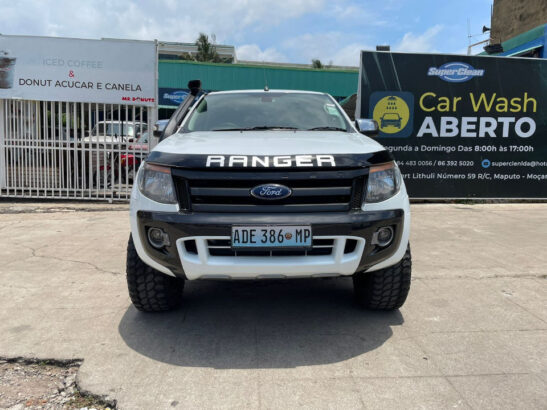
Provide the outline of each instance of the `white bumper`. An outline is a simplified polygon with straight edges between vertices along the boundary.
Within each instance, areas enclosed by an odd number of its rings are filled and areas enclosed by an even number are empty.
[[[326,255],[280,256],[236,256],[215,256],[208,244],[210,240],[224,240],[229,241],[230,237],[218,236],[220,237],[190,237],[177,240],[177,246],[183,269],[188,279],[212,278],[235,279],[289,278],[304,277],[319,277],[345,275],[350,275],[355,272],[360,261],[366,241],[362,238],[347,236],[314,236],[314,240],[332,240],[332,248],[324,248],[331,253]],[[195,241],[197,252],[193,254],[187,251],[185,245],[186,241]],[[347,240],[353,240],[357,242],[353,251],[344,253]]]

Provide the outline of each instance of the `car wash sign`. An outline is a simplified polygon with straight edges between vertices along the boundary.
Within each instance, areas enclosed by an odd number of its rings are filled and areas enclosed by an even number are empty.
[[[393,153],[401,169],[410,195],[415,198],[547,198],[547,61],[538,59],[378,52],[362,52],[356,118],[375,118],[379,126],[378,141]]]
[[[29,100],[83,102],[156,106],[156,43],[149,41],[105,40],[91,40],[43,37],[15,36],[0,36],[0,98],[13,98]]]

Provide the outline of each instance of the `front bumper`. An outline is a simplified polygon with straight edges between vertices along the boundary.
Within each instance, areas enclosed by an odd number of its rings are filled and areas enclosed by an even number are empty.
[[[202,213],[186,214],[178,212],[150,211],[136,211],[136,231],[133,235],[138,234],[142,250],[156,266],[161,265],[175,275],[189,279],[206,278],[244,278],[297,277],[351,275],[356,272],[367,270],[384,262],[400,253],[402,246],[406,249],[408,238],[404,234],[405,212],[403,209],[364,211],[337,213],[276,214]],[[209,240],[229,240],[232,225],[311,225],[314,239],[327,240],[332,241],[332,253],[328,255],[312,256],[239,256],[229,255],[219,256],[211,255],[208,248]],[[152,227],[162,228],[169,236],[171,245],[159,250],[151,246],[147,238],[147,230]],[[394,239],[387,247],[380,247],[372,243],[373,234],[381,227],[390,225],[394,230]],[[354,247],[346,247],[347,241],[353,241]],[[186,245],[189,241],[193,242],[190,251]]]

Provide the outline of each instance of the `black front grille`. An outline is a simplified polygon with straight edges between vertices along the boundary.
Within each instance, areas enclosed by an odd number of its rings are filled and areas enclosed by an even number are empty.
[[[237,171],[218,172],[214,171],[193,171],[174,169],[173,174],[180,206],[182,210],[197,212],[336,212],[360,208],[362,201],[363,191],[367,169],[362,169],[339,171],[324,171],[308,172],[302,171],[280,172],[258,172],[254,173]],[[259,185],[268,183],[281,184],[292,189],[292,193],[288,198],[277,200],[266,200],[253,197],[250,193],[251,189]]]

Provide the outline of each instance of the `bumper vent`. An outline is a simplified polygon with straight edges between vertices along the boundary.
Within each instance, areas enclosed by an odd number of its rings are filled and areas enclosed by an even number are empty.
[[[277,249],[267,250],[255,250],[251,249],[245,250],[236,250],[231,248],[229,239],[217,239],[213,240],[208,240],[207,244],[210,256],[269,256],[273,257],[280,256],[310,256],[331,255],[334,244],[334,239],[314,239],[312,249],[304,250]]]

